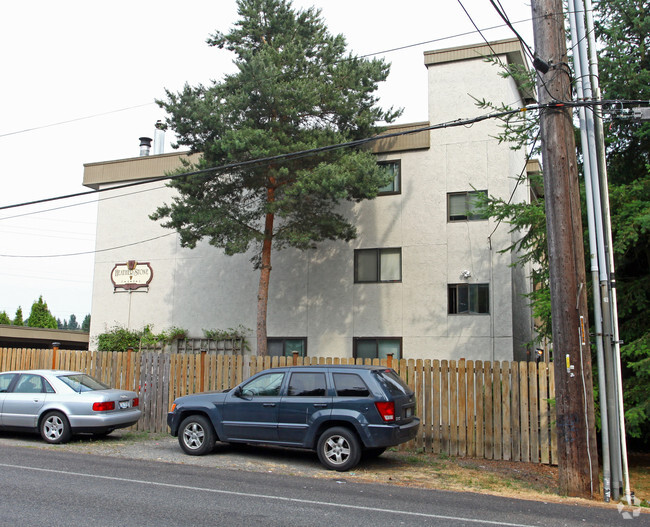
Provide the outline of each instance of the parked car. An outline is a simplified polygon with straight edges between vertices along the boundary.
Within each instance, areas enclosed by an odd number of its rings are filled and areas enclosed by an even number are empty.
[[[0,430],[27,431],[39,432],[44,441],[51,443],[62,443],[68,441],[74,433],[90,433],[96,435],[107,435],[116,429],[130,426],[136,423],[141,415],[138,395],[132,391],[113,389],[90,376],[80,372],[57,370],[27,370],[0,373]]]
[[[227,442],[275,445],[315,450],[322,464],[329,469],[345,471],[357,465],[363,455],[367,457],[381,455],[386,448],[411,440],[416,436],[420,421],[415,415],[414,393],[392,369],[376,366],[293,366],[262,371],[234,388],[223,392],[208,392],[180,397],[174,401],[167,420],[172,436],[177,436],[182,450],[189,455],[203,455],[212,451],[217,440]]]

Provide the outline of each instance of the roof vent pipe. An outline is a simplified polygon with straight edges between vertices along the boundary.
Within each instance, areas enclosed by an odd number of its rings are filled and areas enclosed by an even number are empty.
[[[140,142],[140,156],[149,156],[150,154],[152,139],[148,137],[141,137],[139,138]]]
[[[165,129],[164,123],[160,120],[158,120],[155,125],[154,140],[154,155],[156,155],[164,153]]]

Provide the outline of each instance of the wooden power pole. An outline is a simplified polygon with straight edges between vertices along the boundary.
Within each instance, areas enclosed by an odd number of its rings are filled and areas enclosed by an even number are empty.
[[[538,96],[540,105],[560,103],[557,107],[541,110],[540,121],[550,276],[554,367],[556,388],[556,420],[558,444],[559,490],[563,495],[593,498],[599,493],[599,474],[594,415],[594,408],[587,300],[587,289],[576,152],[571,108],[561,105],[561,101],[571,101],[571,81],[567,55],[562,0],[532,0],[532,12],[536,57],[542,61],[536,67],[538,71]]]

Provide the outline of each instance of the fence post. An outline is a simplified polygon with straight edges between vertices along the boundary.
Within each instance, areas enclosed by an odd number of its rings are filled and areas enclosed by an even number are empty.
[[[53,342],[52,345],[53,352],[52,359],[52,369],[56,369],[56,364],[57,354],[60,344],[59,342]]]
[[[201,350],[200,353],[200,371],[199,390],[201,393],[205,391],[205,359],[207,352],[206,350]]]

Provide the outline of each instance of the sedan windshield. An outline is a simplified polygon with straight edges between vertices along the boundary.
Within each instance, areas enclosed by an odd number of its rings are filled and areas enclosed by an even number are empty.
[[[82,374],[74,374],[70,375],[63,375],[58,378],[75,391],[80,392],[109,389],[110,387],[88,375]]]

